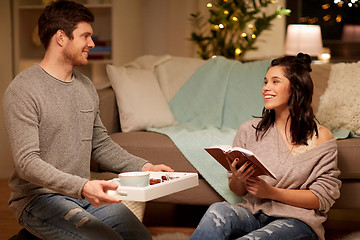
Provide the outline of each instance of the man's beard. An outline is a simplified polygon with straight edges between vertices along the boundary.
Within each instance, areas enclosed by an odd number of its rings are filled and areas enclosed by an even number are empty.
[[[84,66],[88,64],[88,59],[83,55],[83,51],[81,51],[81,53],[76,52],[78,51],[72,51],[70,50],[65,52],[65,60],[71,64],[71,65],[76,66]]]

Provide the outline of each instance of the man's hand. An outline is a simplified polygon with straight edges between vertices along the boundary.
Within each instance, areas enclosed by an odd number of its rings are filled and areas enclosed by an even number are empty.
[[[171,168],[163,164],[155,165],[154,165],[150,163],[145,163],[142,168],[142,171],[158,171],[169,172],[173,172],[175,171]]]
[[[102,205],[116,203],[120,203],[121,201],[113,197],[112,197],[105,193],[109,190],[116,190],[118,186],[116,183],[103,180],[93,180],[86,182],[82,190],[82,194],[93,206],[97,207]]]

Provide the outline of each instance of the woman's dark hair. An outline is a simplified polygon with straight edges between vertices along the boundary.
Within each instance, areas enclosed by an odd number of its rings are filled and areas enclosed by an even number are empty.
[[[46,51],[49,45],[50,40],[53,36],[58,30],[63,30],[68,38],[73,39],[73,32],[79,22],[83,22],[92,23],[94,20],[94,15],[84,6],[80,4],[70,1],[58,0],[60,1],[53,2],[45,8],[38,21],[38,33],[41,41]]]
[[[307,140],[312,137],[314,131],[317,133],[315,118],[312,107],[311,107],[313,91],[313,83],[310,74],[311,70],[311,57],[307,54],[300,53],[296,56],[287,56],[272,60],[270,68],[278,65],[283,69],[285,77],[289,79],[290,83],[290,97],[288,102],[288,106],[290,114],[287,122],[291,118],[290,130],[291,134],[291,142],[296,144],[307,145]],[[256,128],[256,134],[257,140],[263,137],[269,128],[269,127],[273,125],[275,121],[275,114],[274,110],[268,110],[264,108],[263,110],[262,119],[255,128]]]

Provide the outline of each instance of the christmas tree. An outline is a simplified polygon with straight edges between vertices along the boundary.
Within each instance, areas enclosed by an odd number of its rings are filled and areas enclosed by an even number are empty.
[[[228,58],[242,60],[245,55],[248,51],[257,49],[255,43],[260,34],[265,30],[271,28],[271,22],[276,18],[281,16],[290,14],[290,9],[278,8],[275,12],[268,14],[265,13],[266,8],[271,4],[276,4],[275,0],[217,0],[207,4],[210,15],[209,19],[205,21],[203,16],[199,13],[191,14],[191,20],[196,29],[191,36],[191,40],[196,43],[198,50],[198,55],[205,60],[217,55],[221,55]],[[210,32],[209,30],[210,23]]]

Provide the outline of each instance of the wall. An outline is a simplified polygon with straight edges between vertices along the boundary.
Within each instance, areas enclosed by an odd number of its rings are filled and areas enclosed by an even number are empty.
[[[174,0],[170,1],[156,0],[148,1],[144,0],[142,6],[143,16],[142,26],[144,37],[142,40],[143,50],[143,54],[152,54],[156,55],[167,54],[178,56],[196,56],[196,50],[194,45],[189,39],[191,34],[192,28],[190,21],[189,22],[190,13],[198,11],[199,6],[198,1],[190,0]]]
[[[133,60],[137,57],[146,54],[160,55],[167,54],[178,56],[195,56],[196,51],[194,46],[187,39],[190,35],[192,29],[188,21],[189,16],[191,12],[196,12],[200,1],[188,0],[134,0],[130,1],[122,0],[116,0],[114,3],[113,19],[114,23],[113,30],[113,37],[114,43],[113,48],[115,65],[122,65]]]
[[[2,110],[2,98],[5,91],[7,87],[10,83],[13,77],[12,74],[12,52],[11,23],[11,19],[10,0],[6,1],[0,1],[0,14],[1,18],[0,25],[0,31],[2,34],[0,41],[0,53],[1,51],[0,68],[1,75],[0,82],[0,145],[0,179],[7,178],[10,174],[12,170],[12,162],[10,150],[5,131],[4,126]]]
[[[114,65],[121,65],[125,63],[134,59],[142,54],[142,35],[141,27],[142,23],[141,8],[142,0],[114,0],[113,3],[114,8],[113,11],[113,39]]]

